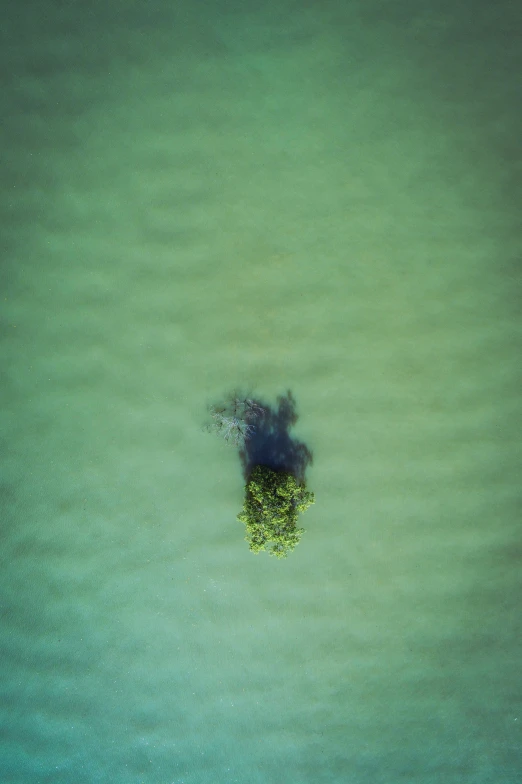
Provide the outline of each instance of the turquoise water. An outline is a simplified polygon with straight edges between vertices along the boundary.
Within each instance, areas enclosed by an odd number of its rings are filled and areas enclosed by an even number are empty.
[[[373,3],[325,3],[321,4],[195,4],[39,3],[5,6],[2,48],[2,443],[2,674],[0,780],[6,783],[188,784],[436,783],[515,784],[521,777],[520,588],[520,286],[520,56],[514,5]],[[286,561],[249,553],[239,522],[244,483],[237,452],[204,430],[208,407],[237,387],[271,403],[291,389],[299,416],[292,433],[314,453],[306,476],[317,501],[303,516],[304,540]]]

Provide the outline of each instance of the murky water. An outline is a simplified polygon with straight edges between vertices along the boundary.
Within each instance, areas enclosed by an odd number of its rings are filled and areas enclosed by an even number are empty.
[[[161,784],[383,782],[515,784],[521,771],[520,640],[520,258],[519,51],[511,6],[452,7],[323,4],[171,10],[169,4],[64,6],[36,4],[23,15],[9,11],[3,48],[2,287],[3,444],[2,515],[2,782],[148,782]],[[315,456],[307,475],[317,503],[303,516],[304,540],[286,562],[250,554],[235,516],[242,505],[243,479],[237,452],[203,430],[207,407],[238,387],[271,403],[291,389],[299,417],[292,432]]]

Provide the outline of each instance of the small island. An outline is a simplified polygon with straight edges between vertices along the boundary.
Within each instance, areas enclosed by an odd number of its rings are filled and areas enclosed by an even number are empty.
[[[267,551],[278,558],[286,558],[299,542],[305,529],[297,527],[298,515],[315,502],[314,494],[305,488],[305,469],[312,461],[312,453],[305,444],[291,437],[289,431],[297,420],[296,406],[293,394],[289,391],[277,398],[277,407],[273,407],[262,401],[236,391],[229,394],[223,401],[209,406],[210,419],[205,428],[220,435],[226,443],[238,449],[246,482],[243,510],[236,518],[246,526],[246,539],[252,552]]]
[[[297,527],[298,514],[305,511],[314,501],[314,495],[291,474],[285,471],[277,471],[262,465],[256,465],[252,471],[246,486],[246,493],[243,510],[238,516],[238,520],[245,524],[247,533],[246,539],[252,552],[257,553],[268,549],[269,554],[284,559],[299,542],[304,529]]]

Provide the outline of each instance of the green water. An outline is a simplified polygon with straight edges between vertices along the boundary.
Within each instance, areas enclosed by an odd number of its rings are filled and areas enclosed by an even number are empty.
[[[521,286],[520,174],[520,53],[515,4],[369,3],[200,4],[109,2],[4,4],[1,55],[2,100],[0,201],[2,240],[1,718],[0,781],[4,784],[232,784],[463,784],[515,784],[522,777],[520,652]],[[243,503],[243,478],[237,452],[203,430],[207,407],[238,386],[272,403],[291,389],[299,417],[293,432],[315,455],[306,477],[317,501],[303,518],[304,539],[287,561],[250,554],[235,516]]]

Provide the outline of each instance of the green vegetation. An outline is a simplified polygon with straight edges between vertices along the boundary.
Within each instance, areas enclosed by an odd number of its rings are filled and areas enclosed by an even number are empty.
[[[242,512],[238,516],[238,520],[245,524],[247,533],[246,539],[249,543],[250,550],[256,553],[266,549],[270,545],[269,553],[279,558],[285,558],[299,542],[304,529],[297,527],[297,518],[299,513],[305,511],[314,501],[314,494],[306,489],[292,474],[282,471],[275,471],[265,466],[258,465],[253,470],[246,486],[246,495]]]

